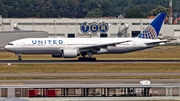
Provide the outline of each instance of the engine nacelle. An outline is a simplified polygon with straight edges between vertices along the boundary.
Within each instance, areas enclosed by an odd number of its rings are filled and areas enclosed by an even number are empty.
[[[58,58],[62,57],[62,54],[52,54],[53,59],[54,58]]]
[[[63,49],[62,57],[65,58],[76,58],[78,56],[78,52],[77,49],[73,49],[69,48],[67,49]]]

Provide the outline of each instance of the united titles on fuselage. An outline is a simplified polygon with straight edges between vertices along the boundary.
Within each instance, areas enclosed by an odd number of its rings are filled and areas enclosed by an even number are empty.
[[[63,44],[63,41],[61,40],[32,40],[32,44]]]

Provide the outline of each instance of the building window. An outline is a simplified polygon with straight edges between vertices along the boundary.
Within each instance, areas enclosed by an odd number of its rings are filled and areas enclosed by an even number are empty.
[[[34,25],[55,25],[55,23],[34,23]]]
[[[175,29],[174,32],[179,32],[180,30],[180,29]]]
[[[124,25],[124,23],[121,23],[121,25]]]
[[[140,31],[132,31],[132,37],[137,37],[140,33]]]
[[[56,36],[59,36],[64,37],[66,35],[62,33],[58,33],[60,34],[56,34]]]
[[[113,25],[118,25],[118,23],[110,23]]]
[[[106,34],[100,34],[100,37],[103,38],[108,37],[108,35]]]
[[[56,23],[56,25],[77,25],[77,23]]]
[[[6,88],[1,88],[1,97],[8,97],[8,89]]]
[[[75,38],[75,34],[68,34],[68,38]]]
[[[84,23],[78,23],[78,25],[82,25]]]
[[[132,23],[132,25],[141,25],[141,23]]]
[[[10,23],[2,23],[2,25],[10,25]]]
[[[55,34],[49,33],[48,36],[55,36]]]
[[[143,25],[149,25],[151,23],[143,23]]]
[[[33,23],[18,23],[18,25],[33,25]]]

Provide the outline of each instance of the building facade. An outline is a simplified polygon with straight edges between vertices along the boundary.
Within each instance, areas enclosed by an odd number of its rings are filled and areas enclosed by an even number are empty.
[[[48,37],[97,37],[135,37],[154,19],[120,19],[116,18],[110,19],[104,18],[83,18],[79,19],[73,18],[0,18],[0,31],[13,31],[15,26],[23,30],[30,30],[43,31],[47,31],[48,33]],[[174,25],[164,24],[160,32],[159,37],[174,36],[179,37],[180,35],[180,25]]]
[[[42,31],[3,31],[1,32],[0,33],[0,48],[4,48],[4,46],[8,44],[10,42],[18,39],[25,38],[47,38],[48,36],[48,32]]]

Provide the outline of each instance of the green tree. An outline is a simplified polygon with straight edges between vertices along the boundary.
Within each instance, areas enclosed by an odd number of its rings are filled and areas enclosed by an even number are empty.
[[[100,10],[100,9],[96,8],[94,9],[89,12],[88,13],[86,17],[102,17],[103,12]]]
[[[157,16],[155,15],[157,15],[161,12],[166,12],[167,14],[168,10],[168,9],[160,5],[158,6],[154,9],[151,10],[151,15]]]
[[[82,3],[78,4],[78,6],[76,8],[76,12],[75,17],[78,18],[83,18],[87,15],[88,9],[84,6],[86,5],[84,5]]]
[[[7,18],[8,16],[8,11],[5,9],[3,9],[2,12],[2,17]]]
[[[130,14],[125,14],[129,12],[130,12],[130,8],[135,7],[135,11],[139,10],[140,11],[138,15],[134,14],[138,17],[142,17],[144,15],[157,15],[159,10],[157,6],[160,5],[164,7],[168,7],[168,4],[169,0],[0,0],[0,14],[4,17],[18,17],[22,18],[29,17],[47,17],[45,18],[54,17],[54,18],[61,17],[73,17],[82,18],[88,16],[92,17],[109,16],[118,16],[119,14],[128,15]],[[179,8],[180,0],[174,0],[173,3],[173,12],[180,12],[180,6]],[[162,7],[159,7],[161,12]],[[134,18],[134,15],[129,16]],[[151,9],[155,9],[156,10],[153,10]],[[151,14],[151,10],[152,10],[152,13]]]
[[[102,0],[104,1],[100,1],[102,2],[98,4],[102,6],[98,6],[101,7],[102,12],[103,10],[103,15],[101,16],[112,16],[113,14],[113,10],[111,9],[113,9],[111,4],[109,0]]]
[[[141,10],[135,7],[133,7],[126,13],[125,17],[128,18],[143,18],[147,17]]]

